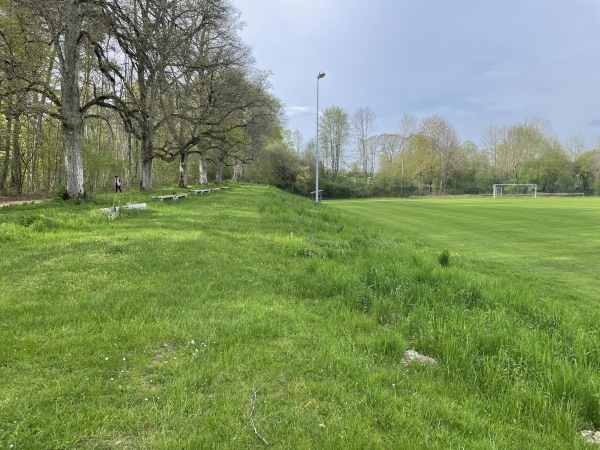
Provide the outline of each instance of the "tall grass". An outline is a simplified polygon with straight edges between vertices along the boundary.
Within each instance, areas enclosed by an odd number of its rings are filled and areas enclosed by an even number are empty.
[[[192,197],[175,202],[150,203],[148,210],[127,212],[111,219],[97,211],[114,198],[98,196],[93,204],[62,204],[28,205],[0,210],[0,247],[2,282],[0,305],[0,444],[19,448],[258,448],[266,442],[278,448],[587,448],[577,430],[599,427],[598,383],[599,343],[596,314],[571,302],[567,308],[532,287],[525,279],[508,278],[511,260],[496,275],[476,270],[484,254],[464,251],[459,256],[449,244],[434,248],[387,224],[357,217],[325,203],[318,206],[267,187],[242,186],[210,196]],[[405,349],[413,348],[438,360],[436,366],[402,364]],[[140,194],[124,194],[121,201],[149,201]],[[448,248],[449,264],[440,264],[440,249]]]

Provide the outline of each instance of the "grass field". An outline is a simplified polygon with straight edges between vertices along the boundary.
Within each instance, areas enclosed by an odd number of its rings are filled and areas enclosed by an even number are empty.
[[[598,200],[405,200],[325,202],[319,206],[265,186],[233,186],[230,191],[169,202],[149,203],[148,210],[124,212],[112,220],[98,209],[117,203],[149,201],[149,195],[98,196],[85,204],[55,202],[0,208],[0,448],[76,449],[319,448],[363,449],[368,448],[447,449],[596,448],[582,439],[579,430],[600,428],[600,345],[594,265],[598,247]],[[401,360],[408,347],[437,359],[438,365],[404,365]]]
[[[600,300],[600,278],[597,273],[600,268],[600,201],[596,198],[523,198],[501,199],[479,198],[396,200],[389,199],[337,202],[333,205],[353,215],[367,217],[373,224],[377,224],[387,231],[433,249],[447,249],[459,257],[466,255],[475,262],[479,271],[506,278],[524,278],[538,290],[543,290],[542,296],[566,303],[573,301],[576,308],[597,308]]]

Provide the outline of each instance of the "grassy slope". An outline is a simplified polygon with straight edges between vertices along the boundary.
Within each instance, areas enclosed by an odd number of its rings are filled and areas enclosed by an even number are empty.
[[[262,448],[263,444],[250,425],[253,418],[259,435],[279,448],[585,448],[576,429],[600,425],[596,386],[600,344],[592,314],[583,322],[550,307],[534,305],[527,284],[484,276],[474,269],[487,260],[466,245],[448,269],[437,264],[437,248],[414,243],[409,230],[398,230],[393,213],[388,224],[373,225],[325,205],[316,206],[268,188],[244,186],[225,192],[173,202],[151,203],[149,210],[127,213],[112,221],[97,212],[99,205],[70,206],[32,205],[0,209],[0,446],[20,448]],[[414,347],[441,360],[438,366],[404,368],[400,361],[406,347]],[[147,201],[141,194],[127,194],[120,199]],[[112,196],[97,201],[111,204]]]

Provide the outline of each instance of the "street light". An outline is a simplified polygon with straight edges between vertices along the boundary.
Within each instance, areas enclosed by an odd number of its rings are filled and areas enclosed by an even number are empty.
[[[317,124],[316,147],[316,181],[315,200],[317,204],[319,200],[319,139],[319,80],[325,77],[325,72],[320,71],[317,76]]]

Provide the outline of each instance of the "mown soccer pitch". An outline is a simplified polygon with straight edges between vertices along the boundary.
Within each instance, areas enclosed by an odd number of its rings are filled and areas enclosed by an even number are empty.
[[[400,236],[406,235],[433,249],[448,249],[457,259],[467,254],[481,272],[529,280],[544,292],[544,296],[559,301],[576,301],[578,306],[595,306],[600,300],[600,279],[598,275],[598,264],[600,253],[600,198],[528,198],[382,199],[332,201],[328,204],[392,230]]]

